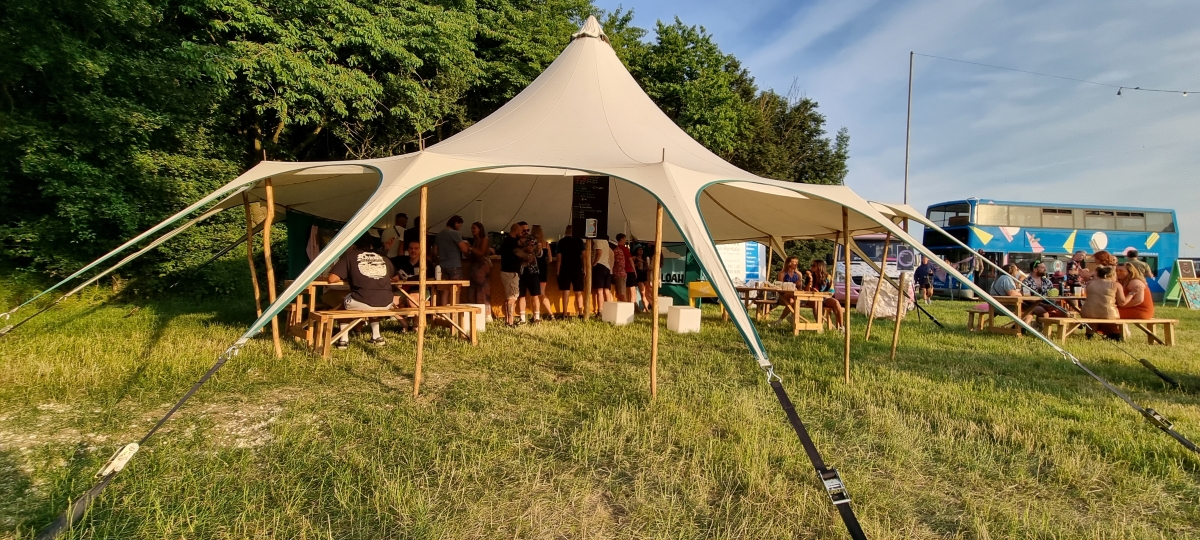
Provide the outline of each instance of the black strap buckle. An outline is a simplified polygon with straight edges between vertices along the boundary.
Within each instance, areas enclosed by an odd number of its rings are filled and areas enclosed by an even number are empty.
[[[832,503],[836,505],[847,504],[851,502],[851,498],[839,474],[836,469],[828,469],[819,473],[821,479]]]
[[[1170,430],[1174,424],[1152,408],[1144,408],[1142,411],[1143,416],[1151,423],[1162,430]]]

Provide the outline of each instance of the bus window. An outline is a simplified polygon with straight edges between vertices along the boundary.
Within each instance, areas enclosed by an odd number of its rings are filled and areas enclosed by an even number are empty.
[[[1041,209],[1036,207],[1013,206],[1008,208],[1008,225],[1018,227],[1042,227]]]
[[[1074,219],[1073,212],[1069,209],[1043,208],[1041,217],[1042,221],[1042,227],[1049,228],[1053,228],[1070,229],[1074,228]]]
[[[1170,233],[1176,232],[1171,214],[1158,212],[1145,213],[1145,220],[1146,230],[1151,232]]]
[[[1004,206],[989,204],[980,204],[976,206],[976,217],[975,222],[978,225],[993,226],[1008,226],[1008,207]]]
[[[927,218],[936,225],[943,227],[950,226],[967,225],[969,220],[970,207],[968,203],[958,203],[938,206],[930,207],[927,213]]]
[[[1115,212],[1111,211],[1095,210],[1085,210],[1085,228],[1095,230],[1114,230],[1116,227],[1115,216]]]
[[[1126,231],[1145,231],[1146,227],[1144,214],[1140,212],[1124,212],[1118,211],[1116,214],[1116,226],[1117,230]]]

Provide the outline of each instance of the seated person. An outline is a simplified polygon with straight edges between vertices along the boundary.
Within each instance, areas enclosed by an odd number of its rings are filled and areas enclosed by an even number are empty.
[[[1121,319],[1153,319],[1155,314],[1155,308],[1147,282],[1141,272],[1142,266],[1130,261],[1116,268],[1117,282],[1122,286],[1126,299],[1124,303],[1116,304]]]
[[[1113,266],[1104,265],[1096,267],[1091,280],[1086,284],[1085,291],[1086,297],[1083,302],[1081,313],[1084,318],[1099,319],[1120,319],[1120,314],[1116,306],[1125,304],[1127,300],[1122,287],[1115,279],[1115,271]],[[1123,337],[1119,325],[1106,325],[1096,325],[1095,331],[1101,334],[1120,341]],[[1088,336],[1093,334],[1089,329]]]
[[[421,260],[421,253],[419,239],[408,243],[404,254],[394,259],[395,271],[397,282],[419,282],[419,268]],[[408,305],[416,308],[415,295],[420,287],[414,283],[405,285],[400,288],[409,298]],[[433,265],[426,264],[426,279],[434,279]],[[397,305],[404,305],[400,300],[400,296],[395,298]]]
[[[803,275],[798,271],[799,259],[795,256],[790,256],[786,258],[783,268],[777,275],[776,281],[795,284],[797,290],[802,289]],[[781,291],[777,293],[778,299],[778,303],[784,307],[784,309],[779,318],[774,324],[779,324],[785,321],[788,315],[793,313],[793,300],[796,294],[791,291]]]
[[[1021,284],[1037,295],[1047,296],[1054,287],[1052,280],[1047,275],[1048,271],[1046,265],[1040,261],[1033,261],[1030,265],[1030,275]],[[1045,316],[1058,317],[1067,315],[1064,311],[1055,306],[1043,302],[1032,302],[1028,304],[1030,308],[1028,314],[1022,317],[1027,323],[1031,323],[1039,317]]]
[[[827,271],[827,265],[825,261],[820,259],[812,260],[810,271],[812,277],[810,289],[820,292],[833,292],[835,288],[833,277]],[[823,309],[830,312],[837,328],[844,332],[842,306],[839,301],[834,298],[827,298],[822,302]]]
[[[1004,273],[1000,274],[993,282],[989,290],[989,294],[994,297],[999,296],[1022,296],[1020,288],[1016,280],[1013,276],[1017,275],[1018,270],[1016,265],[1010,263],[1003,266]]]
[[[364,234],[355,244],[340,257],[330,270],[328,282],[334,284],[345,282],[351,290],[344,300],[343,307],[347,310],[374,311],[390,309],[394,304],[391,286],[395,272],[391,262],[387,258],[372,250],[374,246],[374,238]],[[379,321],[372,321],[370,325],[372,336],[371,343],[377,345],[386,344],[380,334]],[[348,347],[348,338],[344,336],[334,345],[340,350]]]

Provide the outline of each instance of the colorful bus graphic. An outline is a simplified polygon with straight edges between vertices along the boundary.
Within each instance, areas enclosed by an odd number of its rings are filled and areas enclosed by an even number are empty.
[[[926,215],[929,220],[972,249],[964,249],[937,231],[924,231],[923,243],[937,255],[956,265],[960,272],[986,290],[996,276],[996,270],[973,259],[980,254],[997,264],[1014,263],[1025,272],[1034,260],[1044,261],[1051,272],[1061,271],[1074,252],[1083,250],[1089,257],[1097,251],[1106,250],[1122,261],[1130,250],[1137,250],[1140,258],[1150,265],[1155,275],[1146,279],[1157,298],[1163,293],[1178,253],[1178,238],[1175,211],[1162,209],[1003,201],[973,198],[930,205]],[[973,296],[965,286],[942,271],[934,276],[934,285],[939,294],[967,297]]]

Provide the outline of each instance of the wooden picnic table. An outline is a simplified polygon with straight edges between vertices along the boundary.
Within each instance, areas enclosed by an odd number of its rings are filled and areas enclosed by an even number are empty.
[[[312,314],[316,309],[319,298],[318,287],[340,287],[349,288],[345,281],[334,284],[329,283],[327,276],[322,276],[310,282],[306,290],[297,295],[287,316],[287,323],[288,333],[298,338],[303,339],[310,343],[314,343]],[[450,305],[454,305],[458,303],[460,288],[470,286],[469,280],[438,280],[426,279],[427,288],[435,286],[449,286],[451,290]],[[412,307],[416,307],[415,300],[407,293],[403,291],[403,287],[417,286],[418,280],[411,280],[393,283],[393,289],[403,293],[402,297],[408,300]],[[286,280],[283,285],[288,286],[295,280]],[[432,295],[432,301],[435,306],[437,295]],[[462,321],[453,321],[458,324]]]
[[[791,295],[791,305],[785,306],[793,311],[793,335],[798,336],[800,331],[815,331],[820,334],[824,331],[825,321],[823,304],[825,299],[832,297],[832,293],[800,290],[787,290],[771,287],[747,287],[743,286],[735,288],[748,313],[752,310],[757,302],[764,299],[766,293],[774,293],[778,295]],[[811,303],[814,311],[815,320],[811,320],[801,314],[801,307],[807,303]],[[752,292],[758,292],[752,296]]]
[[[1023,328],[1014,321],[1000,325],[995,324],[997,317],[1003,315],[998,313],[995,307],[989,304],[989,310],[985,327],[988,332],[1019,336],[1023,335]],[[1043,303],[1044,301],[1041,297],[1029,295],[1031,296],[995,296],[994,298],[1010,310],[1019,319],[1024,316],[1024,308],[1026,303]],[[1073,302],[1085,300],[1083,296],[1057,296],[1059,297],[1046,297],[1055,302],[1057,307],[1069,313],[1076,309]]]

